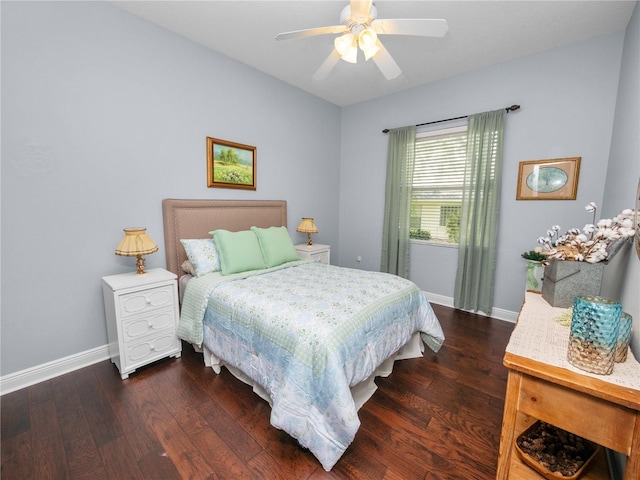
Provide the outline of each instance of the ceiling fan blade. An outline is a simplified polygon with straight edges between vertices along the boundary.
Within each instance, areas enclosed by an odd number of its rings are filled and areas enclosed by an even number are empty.
[[[328,75],[341,58],[337,50],[333,49],[333,50],[325,60],[313,76],[313,80],[324,80]]]
[[[346,32],[347,28],[343,25],[320,27],[308,29],[286,32],[280,33],[275,36],[275,40],[285,40],[297,38],[301,38],[313,36]]]
[[[350,7],[351,17],[363,17],[368,18],[371,8],[372,0],[350,0]]]
[[[418,36],[442,37],[448,32],[448,24],[446,20],[442,19],[378,19],[371,22],[371,27],[379,34],[407,35]]]
[[[387,80],[391,80],[396,78],[402,73],[400,68],[386,49],[379,40],[376,44],[380,47],[380,51],[374,56],[372,58],[376,64]]]

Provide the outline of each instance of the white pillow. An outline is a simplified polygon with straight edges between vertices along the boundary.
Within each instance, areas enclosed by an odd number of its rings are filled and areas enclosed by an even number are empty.
[[[193,276],[197,276],[196,275],[195,269],[193,265],[189,260],[186,260],[182,263],[181,268],[184,273],[189,274]]]
[[[213,239],[180,239],[188,258],[195,270],[195,276],[199,277],[205,274],[212,272],[220,271],[221,267],[219,256]]]

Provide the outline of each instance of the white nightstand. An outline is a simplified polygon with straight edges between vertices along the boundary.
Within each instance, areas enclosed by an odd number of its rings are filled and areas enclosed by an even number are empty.
[[[301,258],[306,259],[310,259],[320,263],[330,265],[330,245],[314,244],[310,246],[306,244],[300,244],[295,246],[295,248]]]
[[[163,269],[148,269],[145,274],[140,275],[135,272],[102,277],[103,291],[111,361],[118,367],[122,380],[126,378],[139,367],[168,356],[181,357],[181,343],[176,334],[179,315],[176,275]]]

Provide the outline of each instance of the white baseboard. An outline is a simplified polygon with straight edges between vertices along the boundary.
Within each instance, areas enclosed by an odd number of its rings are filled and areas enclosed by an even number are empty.
[[[498,308],[493,308],[490,317],[505,321],[512,323],[516,323],[518,312],[514,312]],[[454,308],[453,302],[453,298],[427,292],[424,293],[429,302],[449,307]],[[482,312],[470,312],[485,316]]]
[[[6,394],[76,370],[110,358],[107,344],[99,347],[72,355],[10,374],[0,377],[0,395]]]

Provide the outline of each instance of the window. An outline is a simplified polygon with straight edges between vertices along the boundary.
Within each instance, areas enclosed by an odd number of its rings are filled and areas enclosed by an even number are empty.
[[[454,216],[459,216],[461,212],[461,205],[442,205],[440,208],[440,226],[447,226],[447,222],[449,222],[450,218]]]
[[[458,243],[463,184],[466,161],[467,127],[466,125],[434,129],[416,132],[414,175],[413,179],[411,207],[410,238],[416,240],[427,240],[448,243]]]

